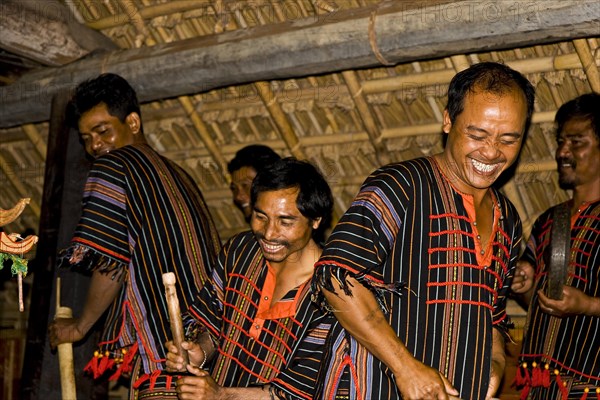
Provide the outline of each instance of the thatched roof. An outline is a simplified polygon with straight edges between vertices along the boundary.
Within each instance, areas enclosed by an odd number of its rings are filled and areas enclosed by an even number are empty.
[[[555,1],[498,1],[494,2],[412,1],[383,2],[366,0],[257,0],[251,1],[72,0],[61,2],[19,2],[16,16],[24,20],[49,17],[47,7],[55,7],[68,22],[63,25],[63,35],[52,38],[46,30],[25,32],[12,43],[0,38],[2,70],[0,138],[0,208],[10,208],[20,197],[31,197],[31,203],[18,221],[4,228],[8,231],[37,230],[41,207],[48,132],[49,94],[60,85],[73,86],[72,78],[104,71],[120,73],[132,81],[146,102],[142,109],[146,135],[155,148],[184,167],[196,180],[204,194],[223,239],[246,227],[243,217],[232,205],[225,165],[241,147],[254,143],[267,144],[282,155],[292,155],[312,161],[324,171],[334,191],[337,217],[345,211],[365,177],[382,163],[432,154],[442,149],[441,122],[447,87],[453,75],[470,64],[487,60],[502,61],[527,75],[537,89],[534,119],[516,173],[502,188],[518,208],[527,231],[538,213],[569,196],[557,186],[555,167],[553,117],[560,104],[591,90],[600,91],[599,62],[600,4],[597,0]],[[38,49],[27,48],[27,34],[32,42],[51,41]],[[19,66],[8,68],[8,56],[19,59]],[[52,26],[38,21],[37,28]],[[76,41],[83,36],[89,38],[82,44]],[[21,96],[35,96],[19,103]]]

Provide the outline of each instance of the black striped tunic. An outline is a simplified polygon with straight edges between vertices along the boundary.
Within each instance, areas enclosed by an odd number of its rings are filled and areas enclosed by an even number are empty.
[[[539,307],[537,290],[545,291],[547,284],[547,265],[550,252],[550,233],[552,229],[552,211],[556,206],[543,213],[535,222],[523,257],[536,267],[534,294],[531,300],[521,357],[521,362],[527,362],[530,372],[534,361],[538,368],[545,369],[547,363],[551,379],[549,388],[535,387],[530,390],[533,399],[549,399],[562,398],[556,382],[555,369],[561,376],[560,382],[567,384],[568,399],[580,399],[584,394],[585,388],[589,390],[589,397],[593,397],[600,393],[600,316],[578,315],[560,318],[544,313]],[[566,284],[583,291],[587,296],[600,298],[600,200],[580,206],[579,212],[571,217],[571,249],[568,276]]]
[[[330,282],[333,276],[340,282],[345,282],[345,276],[353,276],[374,292],[397,335],[416,359],[440,371],[459,390],[461,399],[484,399],[489,384],[492,347],[492,329],[496,328],[506,334],[507,317],[505,307],[521,237],[521,224],[513,205],[496,190],[491,189],[495,204],[493,232],[487,249],[482,249],[479,243],[472,197],[458,192],[444,175],[433,158],[421,158],[380,168],[367,179],[359,193],[330,236],[315,272],[316,291],[323,287],[332,289]],[[338,390],[348,385],[352,399],[394,399],[400,397],[390,370],[368,352],[337,324],[332,329],[329,345],[330,359],[318,398],[330,398]]]
[[[112,359],[118,363],[123,357],[121,349],[130,349],[135,344],[141,357],[143,372],[147,374],[164,369],[165,354],[164,343],[172,338],[161,274],[174,271],[177,281],[177,292],[182,309],[186,309],[207,278],[220,246],[219,238],[201,193],[189,175],[174,163],[160,155],[147,145],[130,145],[118,149],[97,159],[93,165],[85,185],[82,215],[66,257],[74,251],[85,251],[85,258],[75,266],[91,270],[97,269],[124,280],[123,288],[109,310],[98,352],[103,355],[108,351]]]
[[[218,352],[210,368],[211,374],[219,385],[229,387],[250,387],[271,383],[278,387],[279,397],[312,399],[323,350],[325,337],[334,318],[323,315],[311,301],[309,280],[288,292],[276,305],[269,302],[275,287],[276,275],[264,258],[259,245],[251,231],[235,235],[223,248],[214,271],[212,284],[205,285],[184,321],[188,330],[194,330],[193,324],[204,324],[218,345]]]

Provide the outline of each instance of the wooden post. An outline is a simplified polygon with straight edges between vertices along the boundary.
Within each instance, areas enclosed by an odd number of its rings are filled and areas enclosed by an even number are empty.
[[[162,274],[163,283],[165,286],[165,295],[167,303],[169,315],[170,324],[173,337],[173,341],[178,350],[178,353],[183,356],[185,366],[189,363],[187,351],[182,348],[181,344],[185,339],[183,331],[183,327],[179,303],[175,286],[176,280],[174,273],[170,272]]]

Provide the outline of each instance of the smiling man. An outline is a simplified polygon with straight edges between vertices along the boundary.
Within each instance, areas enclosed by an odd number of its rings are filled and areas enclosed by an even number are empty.
[[[372,173],[364,183],[359,193],[330,236],[315,271],[314,290],[321,293],[318,300],[326,310],[331,310],[339,322],[331,329],[328,353],[335,356],[325,368],[316,398],[330,398],[337,396],[354,399],[445,399],[459,397],[463,399],[486,399],[498,390],[504,367],[504,343],[507,332],[505,307],[521,239],[521,224],[514,206],[491,185],[517,159],[533,111],[534,89],[524,76],[506,66],[495,63],[480,63],[458,73],[450,83],[447,108],[443,116],[443,131],[447,136],[446,146],[441,154],[384,166]]]
[[[97,351],[86,369],[97,378],[107,373],[114,381],[122,375],[133,375],[131,396],[137,399],[176,397],[170,378],[163,373],[166,353],[162,345],[171,335],[169,322],[163,317],[169,314],[164,299],[154,294],[163,292],[162,273],[175,272],[178,278],[177,293],[184,307],[193,303],[193,296],[208,278],[221,243],[202,195],[190,176],[175,163],[161,156],[146,143],[142,126],[141,112],[135,91],[126,80],[116,74],[104,74],[78,85],[70,104],[71,122],[79,131],[87,153],[95,159],[85,184],[82,215],[70,246],[63,254],[63,264],[92,273],[91,284],[82,314],[76,319],[57,318],[49,327],[50,345],[81,340],[108,309],[101,341]]]
[[[252,210],[251,231],[238,234],[228,241],[220,253],[211,284],[205,285],[185,320],[188,340],[182,346],[189,350],[190,363],[186,369],[197,376],[183,377],[177,383],[179,399],[233,399],[314,398],[315,383],[324,347],[324,339],[333,318],[323,315],[310,301],[310,282],[316,262],[322,251],[314,239],[329,225],[333,204],[331,191],[324,178],[311,164],[291,158],[285,158],[272,164],[257,175],[252,184],[251,197]],[[174,370],[184,370],[183,361],[172,344],[166,343],[169,350],[167,366]]]
[[[523,385],[524,394],[529,392],[530,399],[579,399],[600,394],[600,259],[600,94],[590,93],[578,97],[562,105],[555,116],[557,128],[557,147],[555,157],[558,165],[559,183],[562,189],[574,191],[572,199],[546,210],[534,223],[527,247],[519,263],[512,289],[523,296],[529,307],[527,327],[524,337],[521,358],[521,368],[529,369],[531,375],[547,374],[547,379],[516,382]],[[548,271],[555,268],[551,256],[566,245],[570,250],[559,267],[567,269],[565,279],[558,283],[558,291],[562,296],[551,296],[547,291],[553,278]],[[562,208],[567,211],[564,225],[560,225],[555,213]],[[561,237],[568,243],[560,243],[557,237]]]

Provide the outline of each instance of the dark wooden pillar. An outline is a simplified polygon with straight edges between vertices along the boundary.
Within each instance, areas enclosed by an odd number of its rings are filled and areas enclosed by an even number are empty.
[[[77,132],[65,124],[65,112],[70,92],[61,92],[53,97],[48,142],[42,208],[39,231],[39,241],[35,258],[30,265],[30,271],[34,274],[24,367],[22,374],[22,385],[21,398],[25,400],[60,400],[61,394],[58,355],[50,350],[47,338],[47,325],[54,318],[56,301],[56,277],[61,276],[61,305],[72,308],[75,315],[80,315],[86,296],[89,281],[89,277],[67,270],[57,270],[57,251],[67,246],[80,217],[83,188],[90,164],[80,143]],[[95,384],[90,377],[83,374],[83,368],[92,356],[97,340],[98,330],[94,329],[82,342],[74,345],[74,358],[78,400],[107,398],[107,384]]]

